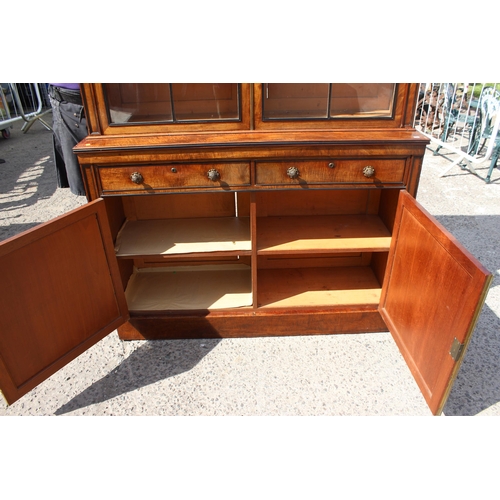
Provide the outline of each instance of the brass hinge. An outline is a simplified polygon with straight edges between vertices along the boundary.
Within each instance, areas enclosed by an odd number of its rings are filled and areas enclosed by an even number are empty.
[[[456,336],[453,341],[451,346],[450,353],[451,356],[455,362],[458,361],[462,353],[464,348],[464,344],[460,343],[457,339]]]

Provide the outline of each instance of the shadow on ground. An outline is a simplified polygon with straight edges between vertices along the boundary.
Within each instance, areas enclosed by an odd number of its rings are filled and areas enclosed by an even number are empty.
[[[56,411],[55,415],[61,415],[92,405],[104,402],[116,397],[157,382],[180,374],[189,371],[195,366],[212,350],[216,347],[221,339],[190,340],[150,341],[144,341],[117,367],[107,375],[90,386]]]
[[[485,304],[483,308],[456,380],[444,410],[444,415],[475,415],[500,401],[500,319],[495,311]],[[466,247],[494,277],[490,287],[490,292],[500,286],[500,253],[497,248],[500,240],[500,215],[488,215],[466,216],[457,215],[455,216],[436,216],[436,219],[452,233],[462,245]]]
[[[444,409],[443,413],[448,416],[473,416],[500,402],[500,386],[499,382],[500,372],[500,335],[500,319],[489,307],[485,306],[478,322],[456,380]]]

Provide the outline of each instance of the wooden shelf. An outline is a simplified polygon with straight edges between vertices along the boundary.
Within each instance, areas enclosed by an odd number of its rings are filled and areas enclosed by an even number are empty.
[[[251,272],[249,266],[239,265],[213,266],[213,265],[199,266],[173,267],[158,269],[144,269],[133,273],[128,283],[125,293],[129,311],[202,310],[210,310],[252,306]]]
[[[116,238],[115,249],[117,257],[133,257],[157,255],[174,255],[218,252],[227,254],[236,253],[242,255],[251,253],[250,226],[249,217],[225,217],[217,218],[178,219],[126,221]]]
[[[374,215],[335,215],[331,216],[304,216],[262,217],[257,219],[257,249],[259,255],[278,253],[300,254],[305,253],[324,253],[354,251],[388,251],[391,243],[391,234],[378,216]]]
[[[380,300],[381,287],[371,268],[366,266],[358,267],[332,268],[307,268],[267,269],[258,271],[258,307],[290,307],[343,306],[366,305],[378,305]]]

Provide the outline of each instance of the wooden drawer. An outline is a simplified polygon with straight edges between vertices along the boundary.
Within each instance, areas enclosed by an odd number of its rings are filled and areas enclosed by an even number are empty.
[[[402,183],[405,165],[405,159],[366,159],[364,160],[325,160],[303,161],[263,162],[258,162],[256,166],[256,185],[289,185],[312,184],[357,183]]]
[[[250,167],[248,163],[201,163],[197,164],[171,164],[151,166],[136,166],[99,167],[98,171],[101,187],[103,192],[141,191],[190,188],[225,188],[233,186],[242,186],[250,184]]]

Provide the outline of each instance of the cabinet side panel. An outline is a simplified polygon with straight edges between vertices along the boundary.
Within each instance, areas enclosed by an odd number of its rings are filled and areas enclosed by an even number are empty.
[[[397,208],[400,190],[398,189],[385,189],[381,194],[380,206],[378,214],[385,225],[391,232],[393,230],[394,224]]]
[[[111,232],[112,239],[115,240],[118,233],[126,219],[122,201],[122,198],[116,197],[109,197],[104,200],[106,208],[107,216]]]
[[[81,84],[81,93],[86,115],[87,122],[89,134],[93,133],[96,134],[100,134],[102,133],[99,121],[99,117],[96,97],[95,94],[95,89],[93,84]]]
[[[411,168],[406,169],[409,173],[406,181],[407,191],[415,198],[416,198],[418,190],[423,161],[422,155],[417,157],[413,157],[409,162],[411,164]]]

